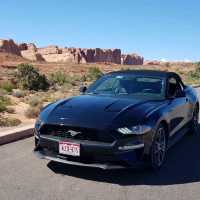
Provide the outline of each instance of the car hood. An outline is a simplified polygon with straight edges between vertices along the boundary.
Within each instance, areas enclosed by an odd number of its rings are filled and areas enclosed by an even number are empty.
[[[136,124],[141,122],[147,113],[148,113],[154,109],[160,104],[162,104],[162,101],[156,101],[144,100],[133,98],[120,98],[104,96],[86,95],[80,95],[72,98],[61,100],[52,104],[48,106],[41,112],[40,116],[43,121],[48,124],[59,124],[77,127],[81,127],[98,128],[103,129],[109,126],[119,126],[131,124]]]

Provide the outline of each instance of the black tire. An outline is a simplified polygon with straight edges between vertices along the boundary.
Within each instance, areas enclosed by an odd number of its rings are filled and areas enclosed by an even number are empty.
[[[152,169],[157,170],[162,166],[165,161],[166,157],[167,145],[167,133],[165,127],[161,124],[160,124],[157,129],[153,139],[150,155],[150,165]]]
[[[193,117],[191,123],[191,133],[193,134],[197,134],[198,133],[198,129],[199,117],[199,107],[196,105],[193,112]]]

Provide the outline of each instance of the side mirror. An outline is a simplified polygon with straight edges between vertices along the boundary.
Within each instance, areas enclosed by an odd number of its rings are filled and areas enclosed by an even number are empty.
[[[182,90],[177,90],[176,95],[176,97],[185,97],[185,92]]]
[[[87,89],[87,87],[86,86],[82,86],[82,88],[81,86],[79,90],[81,94],[85,93]]]

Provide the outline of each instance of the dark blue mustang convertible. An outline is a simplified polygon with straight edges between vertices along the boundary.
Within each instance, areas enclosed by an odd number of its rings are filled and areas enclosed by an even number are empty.
[[[198,131],[199,105],[197,94],[192,87],[184,85],[181,79],[176,73],[168,72],[141,70],[135,71],[121,71],[109,73],[101,77],[87,88],[82,86],[81,91],[81,95],[57,101],[46,106],[41,112],[35,126],[35,148],[34,152],[41,158],[45,158],[54,161],[74,165],[94,167],[105,169],[130,168],[142,166],[147,164],[154,169],[160,168],[163,164],[165,160],[168,148],[170,147],[188,131],[194,133]]]

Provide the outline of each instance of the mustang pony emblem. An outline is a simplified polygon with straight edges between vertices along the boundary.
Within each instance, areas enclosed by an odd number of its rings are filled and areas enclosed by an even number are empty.
[[[81,133],[81,132],[70,130],[68,130],[68,134],[69,132],[72,137],[73,137]]]

